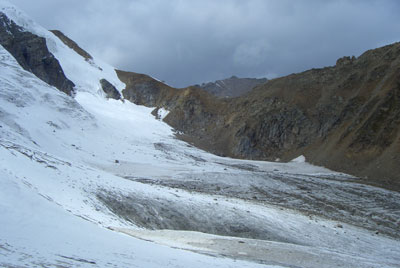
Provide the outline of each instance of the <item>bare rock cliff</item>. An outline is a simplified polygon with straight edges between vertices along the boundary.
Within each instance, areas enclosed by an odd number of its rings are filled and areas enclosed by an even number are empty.
[[[61,91],[69,95],[73,95],[75,84],[66,77],[57,59],[49,51],[47,47],[45,38],[33,34],[25,31],[13,21],[8,18],[5,14],[0,12],[0,43],[18,62],[24,69],[32,73],[45,82],[55,87]]]

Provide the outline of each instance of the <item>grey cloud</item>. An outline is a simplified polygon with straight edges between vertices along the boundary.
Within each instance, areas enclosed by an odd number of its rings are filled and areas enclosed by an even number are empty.
[[[327,1],[307,0],[300,1],[282,0],[273,1],[255,0],[240,1],[236,0],[192,0],[116,0],[112,1],[100,0],[77,1],[45,0],[12,0],[46,28],[59,28],[93,54],[121,69],[150,74],[172,85],[179,87],[223,78],[233,75],[244,77],[279,76],[312,68],[333,65],[338,57],[346,55],[358,55],[368,49],[398,41],[400,36],[399,2],[395,0],[331,0]]]

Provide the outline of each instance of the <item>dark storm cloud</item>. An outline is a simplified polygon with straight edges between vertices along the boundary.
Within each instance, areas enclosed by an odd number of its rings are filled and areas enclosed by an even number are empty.
[[[306,0],[302,1],[282,0],[271,1],[263,0],[197,0],[112,0],[78,0],[11,0],[47,28],[57,28],[64,32],[93,54],[121,69],[150,74],[175,86],[182,86],[224,78],[233,75],[245,77],[279,76],[312,68],[334,65],[337,58],[346,55],[358,55],[366,50],[400,40],[400,29],[399,2],[395,0],[367,0],[331,1]]]

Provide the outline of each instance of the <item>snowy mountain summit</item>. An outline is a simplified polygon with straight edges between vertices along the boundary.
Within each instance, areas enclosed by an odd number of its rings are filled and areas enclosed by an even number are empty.
[[[37,24],[16,7],[5,1],[0,1],[0,249],[0,267],[339,267],[397,267],[400,262],[400,235],[398,231],[400,214],[399,193],[357,183],[357,178],[305,163],[303,156],[289,163],[281,163],[241,160],[219,157],[200,150],[175,138],[174,129],[152,115],[152,109],[121,100],[125,84],[120,81],[113,67],[95,58],[84,57],[70,46],[62,35],[48,31]]]

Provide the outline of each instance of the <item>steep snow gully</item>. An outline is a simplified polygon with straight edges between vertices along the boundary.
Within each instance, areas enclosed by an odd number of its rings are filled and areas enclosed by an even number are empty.
[[[56,36],[39,26],[22,12],[5,1],[0,1],[0,11],[26,30],[45,38],[50,52],[58,59],[65,74],[75,85],[76,96],[71,97],[50,86],[22,68],[7,50],[0,46],[0,267],[399,267],[400,261],[400,193],[359,184],[356,178],[307,164],[301,157],[289,163],[277,163],[229,159],[211,155],[174,138],[174,130],[153,116],[150,109],[119,100],[107,99],[101,89],[100,80],[105,78],[120,91],[125,87],[118,79],[112,67],[96,59],[85,59],[63,44]]]

